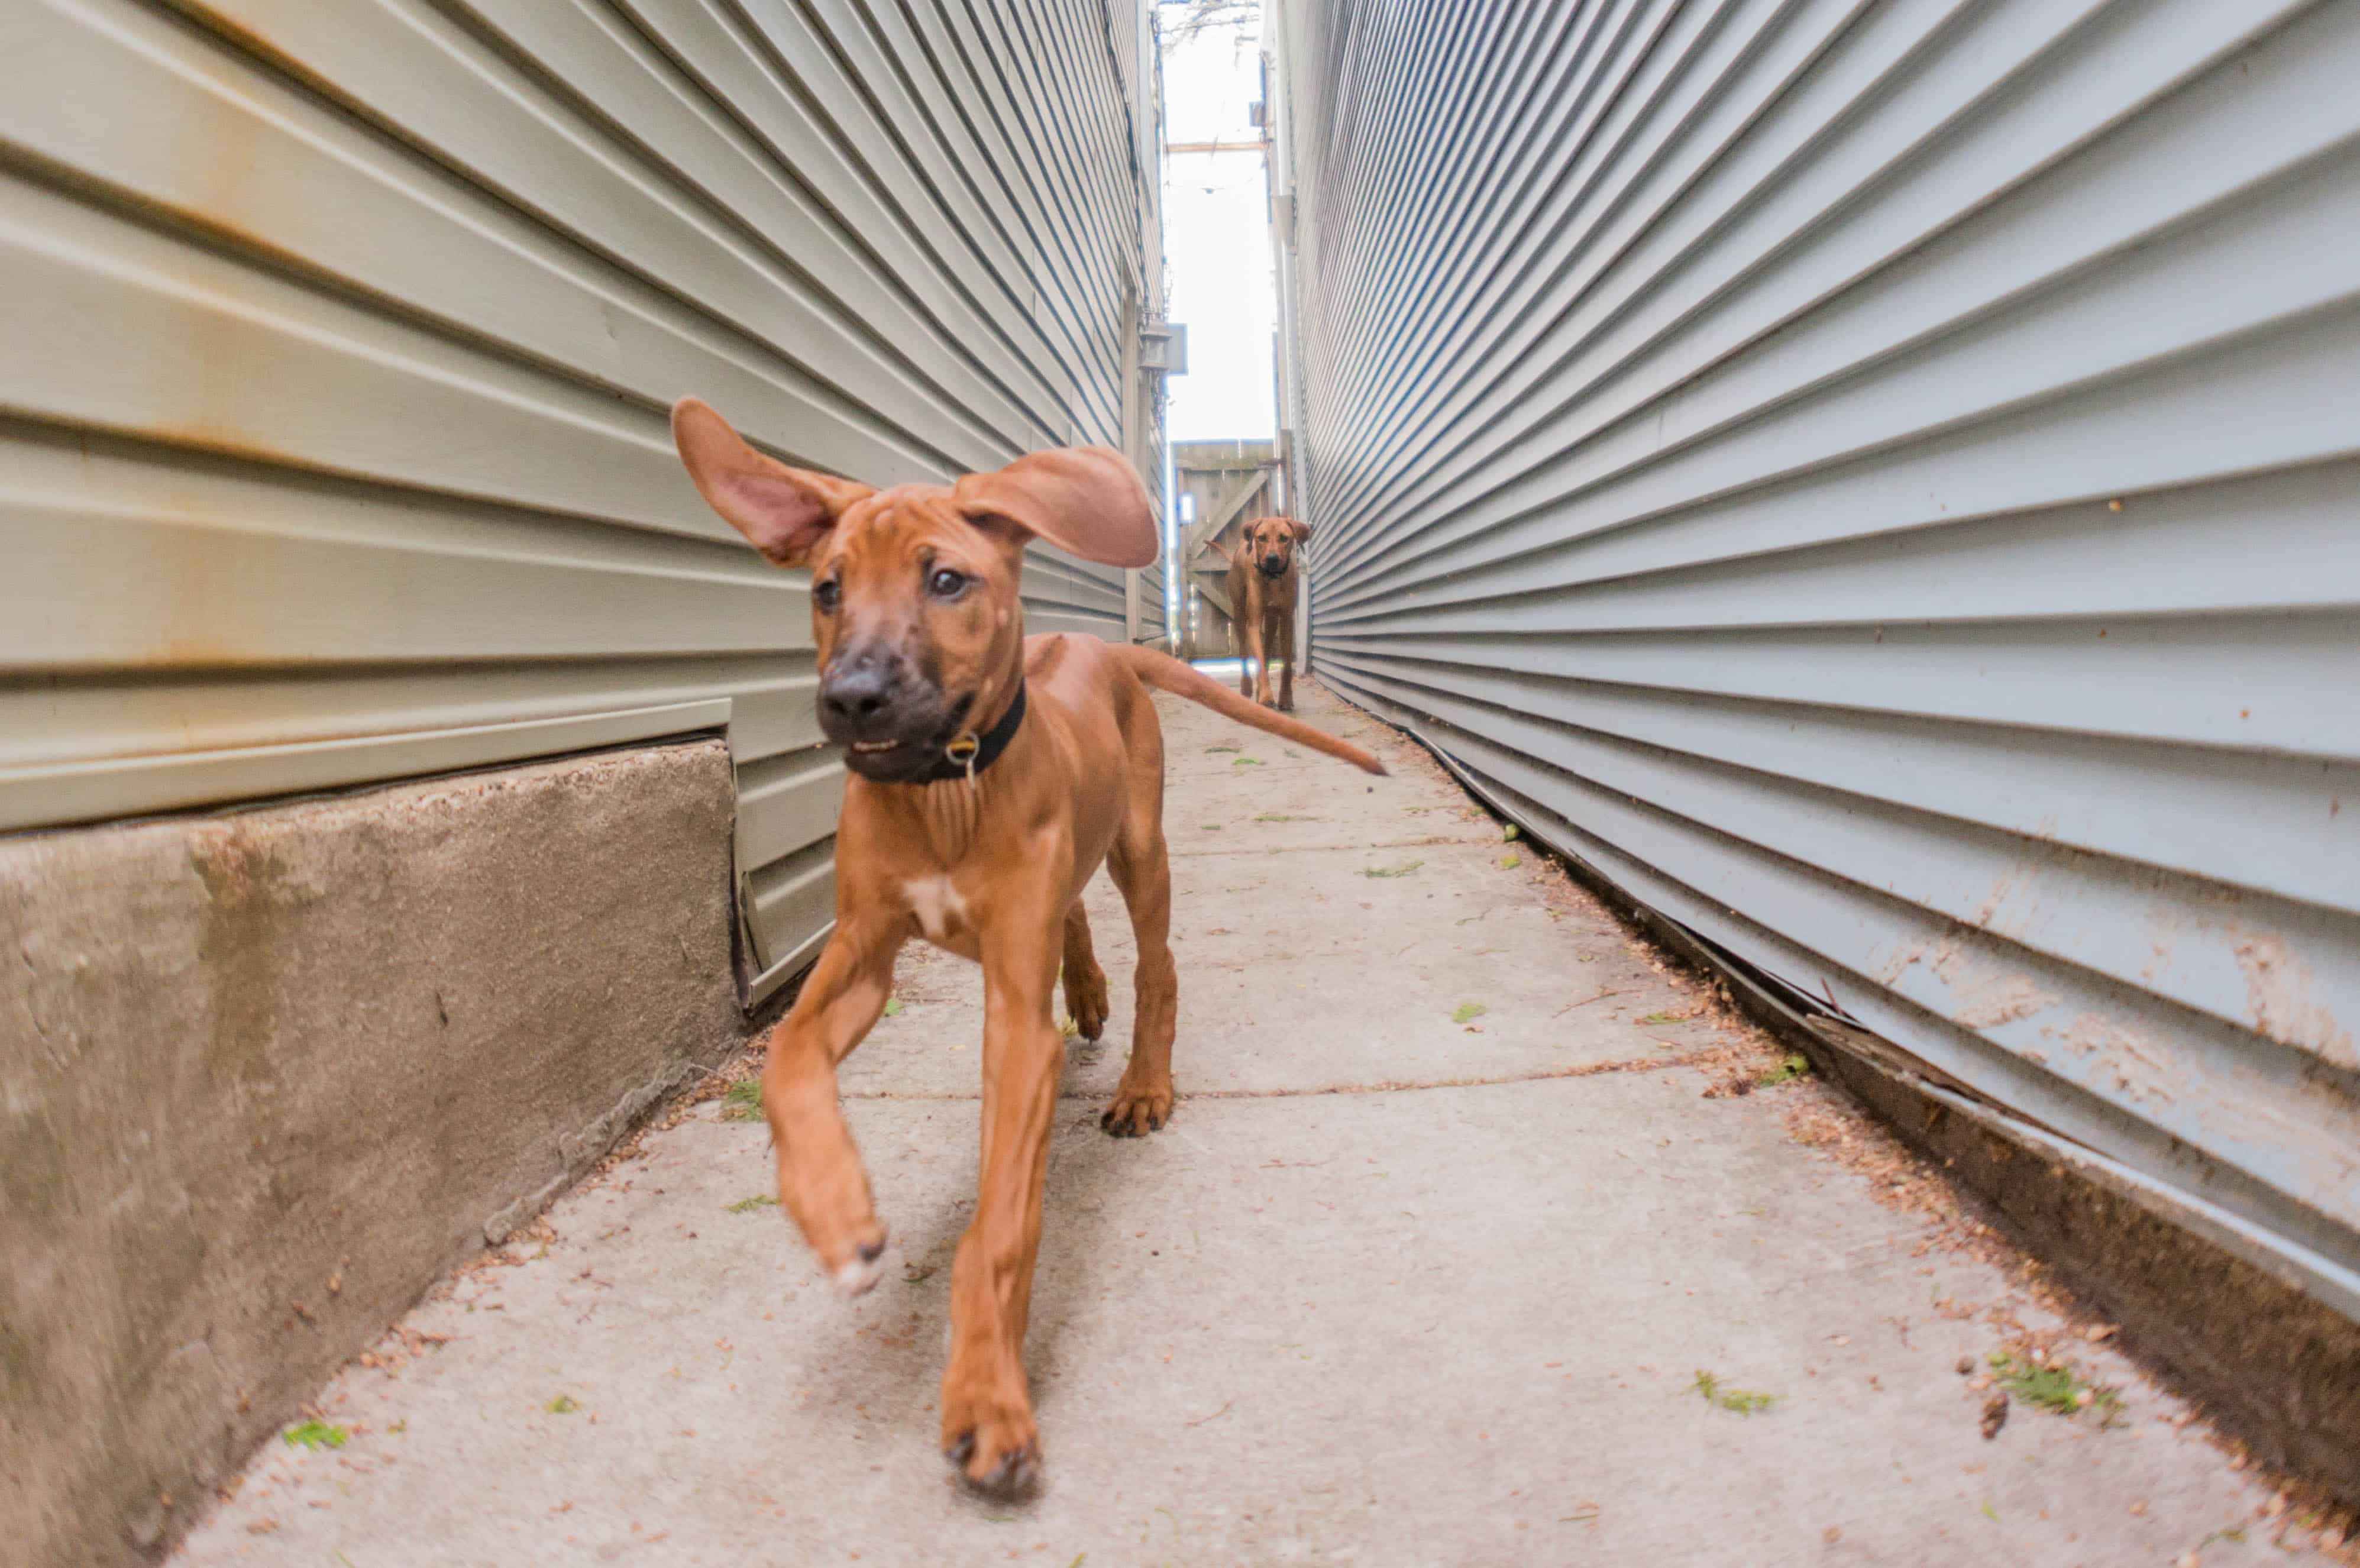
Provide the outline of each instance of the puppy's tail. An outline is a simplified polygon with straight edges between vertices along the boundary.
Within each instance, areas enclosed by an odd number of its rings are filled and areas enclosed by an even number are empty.
[[[1241,724],[1273,734],[1350,763],[1371,775],[1384,776],[1387,771],[1382,761],[1367,750],[1251,701],[1170,655],[1135,645],[1109,644],[1109,648],[1145,685],[1186,698]]]

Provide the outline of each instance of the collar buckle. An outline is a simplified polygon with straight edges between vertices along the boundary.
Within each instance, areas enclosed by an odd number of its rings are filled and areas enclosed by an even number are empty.
[[[1024,682],[1020,679],[1004,713],[986,730],[966,729],[940,746],[935,761],[909,783],[934,783],[963,779],[972,786],[992,766],[1012,742],[1023,722],[1027,704]]]

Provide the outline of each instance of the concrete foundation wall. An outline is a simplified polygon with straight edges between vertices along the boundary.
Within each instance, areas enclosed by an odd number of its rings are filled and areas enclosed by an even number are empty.
[[[0,1520],[9,1562],[96,1563],[142,1561],[199,1509],[204,1492],[451,1264],[522,1221],[608,1147],[637,1114],[740,1038],[730,930],[733,769],[718,740],[606,754],[240,812],[0,840]]]

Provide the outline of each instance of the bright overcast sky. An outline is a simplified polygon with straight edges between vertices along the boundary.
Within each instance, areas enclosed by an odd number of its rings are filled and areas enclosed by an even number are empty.
[[[1164,226],[1170,292],[1169,317],[1188,327],[1188,373],[1169,381],[1168,431],[1170,440],[1272,439],[1275,430],[1273,339],[1277,316],[1263,158],[1256,152],[1171,155],[1166,162]],[[1250,141],[1261,135],[1248,121],[1249,105],[1261,95],[1259,59],[1261,21],[1252,16],[1243,22],[1209,27],[1191,40],[1168,47],[1164,60],[1167,142]],[[1167,27],[1180,10],[1166,7]]]

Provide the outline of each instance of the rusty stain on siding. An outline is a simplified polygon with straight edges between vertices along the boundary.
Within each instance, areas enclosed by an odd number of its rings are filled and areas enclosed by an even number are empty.
[[[36,523],[78,596],[121,573],[112,619],[79,615],[59,582],[0,583],[0,614],[27,668],[0,680],[0,795],[6,832],[364,782],[446,765],[518,761],[684,708],[729,724],[734,757],[754,782],[739,803],[740,841],[763,846],[746,876],[825,855],[835,816],[826,792],[764,787],[810,740],[807,630],[789,615],[772,637],[709,559],[727,530],[697,503],[663,440],[660,409],[682,390],[732,388],[768,441],[849,474],[952,449],[1012,452],[1120,409],[1117,321],[1124,278],[1147,276],[1156,200],[1123,148],[1134,116],[1094,12],[1032,18],[989,0],[1006,26],[953,38],[877,31],[862,49],[803,61],[872,117],[813,125],[824,147],[765,146],[760,171],[689,104],[717,92],[686,28],[626,66],[574,69],[565,51],[596,18],[574,7],[529,8],[536,33],[498,46],[422,34],[369,6],[337,23],[313,0],[169,0],[159,7],[45,8],[37,15],[92,95],[17,106],[27,142],[1,176],[23,244],[0,255],[9,310],[49,331],[51,364],[16,366],[16,467],[0,476],[49,508]],[[1022,76],[1054,114],[1021,143],[953,125],[939,155],[978,177],[968,195],[951,194],[863,71],[900,73],[939,43],[984,78]],[[840,268],[806,299],[792,256],[759,276],[727,270],[715,234],[776,235],[761,191],[807,189],[812,234]],[[1119,627],[1122,584],[1063,561],[1039,569],[1028,597],[1045,630]],[[802,952],[826,920],[825,888],[757,930],[762,964]],[[906,356],[881,369],[847,345],[804,365],[801,338],[755,320],[791,295],[799,323]],[[546,156],[499,159],[498,113],[547,125]],[[615,94],[593,76],[611,68],[675,72],[676,96]],[[1064,182],[990,178],[1025,157],[1068,169]],[[999,336],[960,331],[978,301],[1005,298]],[[80,440],[84,465],[62,475],[49,449]],[[648,198],[627,220],[606,199],[627,187]],[[909,348],[919,338],[956,348],[956,366]],[[985,230],[1039,237],[1021,259]],[[738,93],[792,88],[757,72]],[[498,554],[496,583],[468,561]]]
[[[2360,1070],[2360,1053],[2355,1053],[2353,1038],[2329,1008],[2311,999],[2311,976],[2308,966],[2292,955],[2282,937],[2256,933],[2238,942],[2233,952],[2245,981],[2250,1022],[2256,1031],[2274,1040],[2315,1053],[2333,1065],[2347,1071]]]

